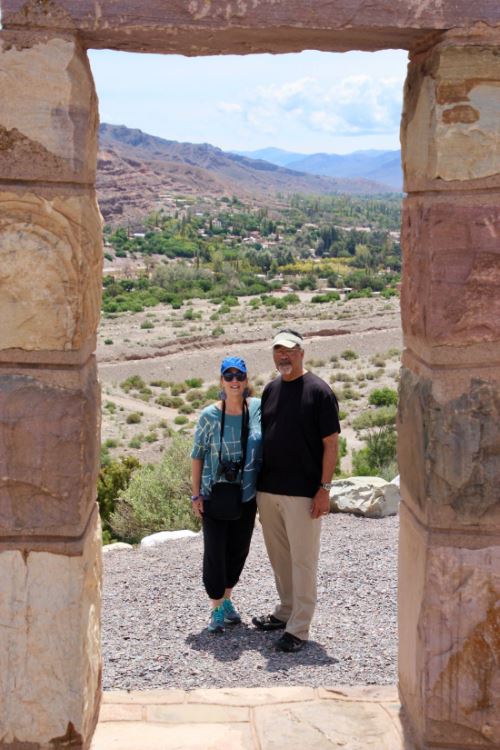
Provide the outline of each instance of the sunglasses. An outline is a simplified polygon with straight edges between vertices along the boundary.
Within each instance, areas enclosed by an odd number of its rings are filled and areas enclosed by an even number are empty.
[[[225,372],[222,376],[225,382],[230,382],[235,379],[239,382],[244,382],[246,379],[246,374],[241,372],[234,373],[230,372]]]

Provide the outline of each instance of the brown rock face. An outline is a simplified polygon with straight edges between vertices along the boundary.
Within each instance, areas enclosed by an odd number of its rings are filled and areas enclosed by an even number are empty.
[[[101,219],[93,190],[82,192],[58,189],[33,188],[29,189],[11,188],[0,192],[0,318],[5,323],[0,330],[0,349],[49,350],[67,351],[81,348],[85,342],[95,336],[100,314],[102,254],[101,245]]]
[[[463,182],[470,182],[477,186],[498,186],[500,182],[500,164],[498,118],[500,107],[500,60],[497,47],[452,43],[448,41],[424,54],[415,55],[411,62],[406,85],[406,93],[402,124],[405,182],[406,191],[423,190],[463,189]]]
[[[400,647],[400,691],[414,721],[418,737],[423,746],[484,748],[495,747],[494,738],[500,736],[500,674],[498,667],[500,656],[500,545],[491,540],[489,545],[469,549],[463,538],[429,533],[420,526],[403,505],[401,517],[401,537],[400,573],[408,583],[399,589],[399,628],[405,642]]]
[[[98,122],[96,94],[86,54],[72,38],[53,38],[38,34],[29,36],[2,32],[0,36],[0,57],[3,74],[0,78],[0,98],[2,105],[0,116],[0,175],[3,179],[93,183],[95,178]]]
[[[95,369],[95,364],[90,364],[83,374],[80,388],[67,388],[45,384],[30,376],[0,373],[0,533],[1,537],[24,536],[78,536],[83,532],[94,504],[98,454],[99,405],[100,401]]]
[[[413,197],[406,199],[404,206],[402,242],[405,268],[401,297],[403,329],[408,336],[425,340],[427,347],[500,342],[500,195],[496,192],[489,195],[445,198]]]

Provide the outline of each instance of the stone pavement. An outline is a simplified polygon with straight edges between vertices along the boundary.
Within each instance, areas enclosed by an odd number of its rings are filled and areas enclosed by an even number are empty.
[[[176,690],[135,691],[105,691],[98,726],[90,750],[335,750],[415,750],[405,738],[399,715],[400,707],[396,687],[321,688],[293,687],[223,689],[200,689],[188,692]]]

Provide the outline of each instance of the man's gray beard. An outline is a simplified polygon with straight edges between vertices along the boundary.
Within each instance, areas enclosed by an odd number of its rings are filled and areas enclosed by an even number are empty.
[[[279,365],[277,369],[281,375],[288,375],[292,373],[293,367],[290,363],[286,365]]]

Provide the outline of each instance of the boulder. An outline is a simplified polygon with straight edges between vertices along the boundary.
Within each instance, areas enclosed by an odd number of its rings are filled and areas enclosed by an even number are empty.
[[[168,531],[160,532],[144,537],[141,541],[140,546],[141,548],[152,547],[162,544],[175,539],[198,536],[197,533],[190,530],[177,530],[175,531]]]
[[[130,544],[122,542],[117,542],[102,546],[103,553],[107,553],[113,551],[130,550],[134,547]]]
[[[398,484],[388,482],[380,477],[369,477],[361,476],[334,481],[330,493],[330,512],[336,512],[351,513],[371,518],[380,518],[398,514],[400,495]]]

